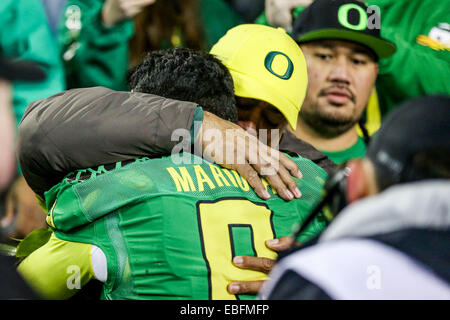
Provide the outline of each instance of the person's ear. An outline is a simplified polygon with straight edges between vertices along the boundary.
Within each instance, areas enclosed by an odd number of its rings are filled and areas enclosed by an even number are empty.
[[[369,188],[366,174],[365,173],[363,164],[361,160],[350,160],[347,165],[350,171],[350,172],[347,178],[347,199],[349,204],[359,200],[366,197],[369,193]]]

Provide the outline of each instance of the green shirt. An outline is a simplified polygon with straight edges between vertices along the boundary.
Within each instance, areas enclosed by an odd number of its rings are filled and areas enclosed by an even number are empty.
[[[83,172],[79,171],[77,177],[68,177],[45,194],[46,204],[49,209],[48,223],[55,229],[55,235],[62,240],[94,244],[102,249],[107,259],[108,278],[103,288],[103,299],[236,299],[237,297],[228,293],[226,287],[229,282],[235,280],[263,280],[268,276],[260,272],[240,269],[232,265],[232,257],[239,255],[261,256],[276,259],[276,253],[265,246],[265,240],[276,238],[292,234],[293,228],[305,219],[310,211],[321,199],[323,182],[328,175],[308,159],[294,158],[304,177],[296,180],[303,197],[287,202],[276,195],[270,187],[271,199],[263,201],[258,197],[245,180],[234,171],[221,168],[195,156],[193,164],[175,164],[177,155],[167,158],[138,161],[98,175],[94,173],[90,179],[80,182],[78,178]],[[305,241],[319,233],[326,226],[325,218],[320,215],[298,240]],[[240,299],[253,299],[255,296],[239,296]],[[102,166],[97,172],[104,172]]]
[[[320,151],[327,155],[331,160],[337,164],[339,164],[351,159],[364,157],[366,153],[366,146],[363,139],[359,136],[357,141],[354,145],[347,149],[340,151],[332,152],[321,150]]]

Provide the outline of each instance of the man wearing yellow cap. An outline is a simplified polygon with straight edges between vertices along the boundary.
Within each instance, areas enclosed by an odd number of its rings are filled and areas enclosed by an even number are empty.
[[[299,117],[299,123],[293,133],[299,138],[309,142],[338,164],[354,158],[360,158],[365,155],[367,142],[369,138],[367,130],[362,126],[364,113],[376,83],[379,61],[392,56],[396,51],[396,45],[381,36],[381,27],[376,22],[381,20],[379,14],[360,1],[352,0],[315,0],[312,4],[299,14],[292,24],[292,36],[300,46],[307,60],[310,83]],[[359,123],[366,139],[359,137],[357,129]]]
[[[305,96],[308,83],[305,59],[302,52],[282,28],[276,29],[261,25],[248,25],[237,26],[232,29],[214,45],[210,52],[222,61],[231,73],[233,79],[238,110],[238,124],[248,132],[256,135],[258,130],[267,129],[267,144],[272,146],[277,145],[279,141],[272,141],[271,133],[277,132],[279,138],[283,135],[293,135],[285,129],[288,124],[294,131],[297,126],[298,115]],[[310,159],[327,171],[333,167],[333,163],[323,154],[304,141],[297,140],[297,146],[292,149],[280,146],[281,151],[298,153]]]

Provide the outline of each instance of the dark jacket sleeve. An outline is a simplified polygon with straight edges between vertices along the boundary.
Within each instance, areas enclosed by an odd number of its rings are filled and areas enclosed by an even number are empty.
[[[281,277],[277,282],[268,297],[264,297],[269,300],[331,300],[331,297],[324,291],[319,287],[295,272],[291,270],[287,270]]]
[[[47,99],[37,100],[29,105],[19,126],[17,154],[24,176],[31,188],[40,196],[73,170],[91,167],[144,156],[154,156],[168,154],[179,141],[170,141],[173,130],[180,128],[191,130],[193,120],[197,107],[195,103],[177,101],[153,95],[140,93],[120,92],[101,87],[67,90]]]

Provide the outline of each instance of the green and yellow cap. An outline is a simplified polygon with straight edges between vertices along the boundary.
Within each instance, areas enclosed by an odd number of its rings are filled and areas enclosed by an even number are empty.
[[[261,100],[269,103],[278,109],[285,117],[292,128],[296,129],[298,114],[306,94],[308,80],[306,63],[303,53],[297,44],[283,29],[254,24],[243,24],[230,29],[212,48],[210,53],[216,56],[227,67],[231,74],[234,82],[235,96]]]

